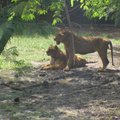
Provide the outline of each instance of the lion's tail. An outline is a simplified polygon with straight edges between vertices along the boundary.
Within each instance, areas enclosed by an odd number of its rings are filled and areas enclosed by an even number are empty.
[[[111,42],[111,40],[109,43],[111,52],[112,64],[114,67],[113,56],[113,46]]]

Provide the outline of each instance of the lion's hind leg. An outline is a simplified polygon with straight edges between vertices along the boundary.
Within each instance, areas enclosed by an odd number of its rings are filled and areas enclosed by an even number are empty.
[[[76,60],[74,60],[75,62],[75,63],[73,67],[85,67],[87,62],[86,59],[83,58],[79,55],[75,55],[74,59]]]
[[[103,49],[98,51],[98,53],[102,61],[103,67],[98,69],[100,70],[98,71],[103,71],[105,68],[106,70],[106,68],[109,63],[109,61],[107,57],[107,48],[103,48]]]

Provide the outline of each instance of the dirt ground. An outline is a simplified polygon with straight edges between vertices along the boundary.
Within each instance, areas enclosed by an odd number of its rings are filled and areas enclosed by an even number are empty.
[[[15,71],[1,71],[0,74],[0,120],[120,120],[120,46],[114,46],[114,58],[115,66],[111,66],[111,58],[109,54],[108,56],[110,63],[107,69],[103,72],[99,72],[97,71],[101,63],[97,53],[90,54],[87,56],[87,60],[94,63],[88,63],[86,67],[84,67],[73,69],[67,72],[60,70],[53,71],[51,70],[45,71],[40,69],[42,63],[36,62],[32,62],[33,67],[27,68],[21,70]],[[113,32],[113,36],[117,34],[117,30],[115,33]]]

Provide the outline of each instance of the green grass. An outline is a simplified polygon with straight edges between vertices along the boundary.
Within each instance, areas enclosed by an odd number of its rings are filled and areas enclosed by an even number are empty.
[[[18,37],[17,36],[15,37],[10,41],[12,42],[8,45],[9,47],[13,46],[17,46],[17,50],[19,51],[19,57],[17,58],[22,59],[26,61],[40,61],[45,60],[47,56],[46,55],[46,51],[50,44],[54,44],[54,41],[52,40],[53,38],[52,36],[48,38],[40,37],[41,36],[28,37],[24,36]]]
[[[115,45],[120,45],[120,39],[118,40],[114,40],[111,42]]]
[[[19,51],[19,56],[15,59],[18,61],[23,61],[25,65],[29,65],[32,61],[40,61],[47,60],[50,58],[46,55],[46,51],[48,47],[52,44],[55,44],[53,40],[53,36],[47,37],[47,38],[39,36],[40,35],[34,35],[36,36],[31,37],[33,36],[27,37],[29,36],[14,36],[7,45],[6,48],[6,49],[11,47],[16,46],[17,48],[18,53]],[[0,67],[3,69],[11,69],[16,67],[16,65],[12,62],[4,60],[5,59],[4,56],[0,56]]]

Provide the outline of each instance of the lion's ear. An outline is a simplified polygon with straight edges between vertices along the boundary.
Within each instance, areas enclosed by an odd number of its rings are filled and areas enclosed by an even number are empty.
[[[60,31],[63,32],[65,31],[65,28],[61,28]]]
[[[62,34],[60,35],[65,34],[63,33],[67,30],[65,28],[61,28],[59,32]]]
[[[59,33],[62,37],[64,34],[61,30]]]
[[[55,46],[51,45],[50,44],[49,48],[53,48]]]
[[[56,51],[58,48],[56,44],[55,47]]]

